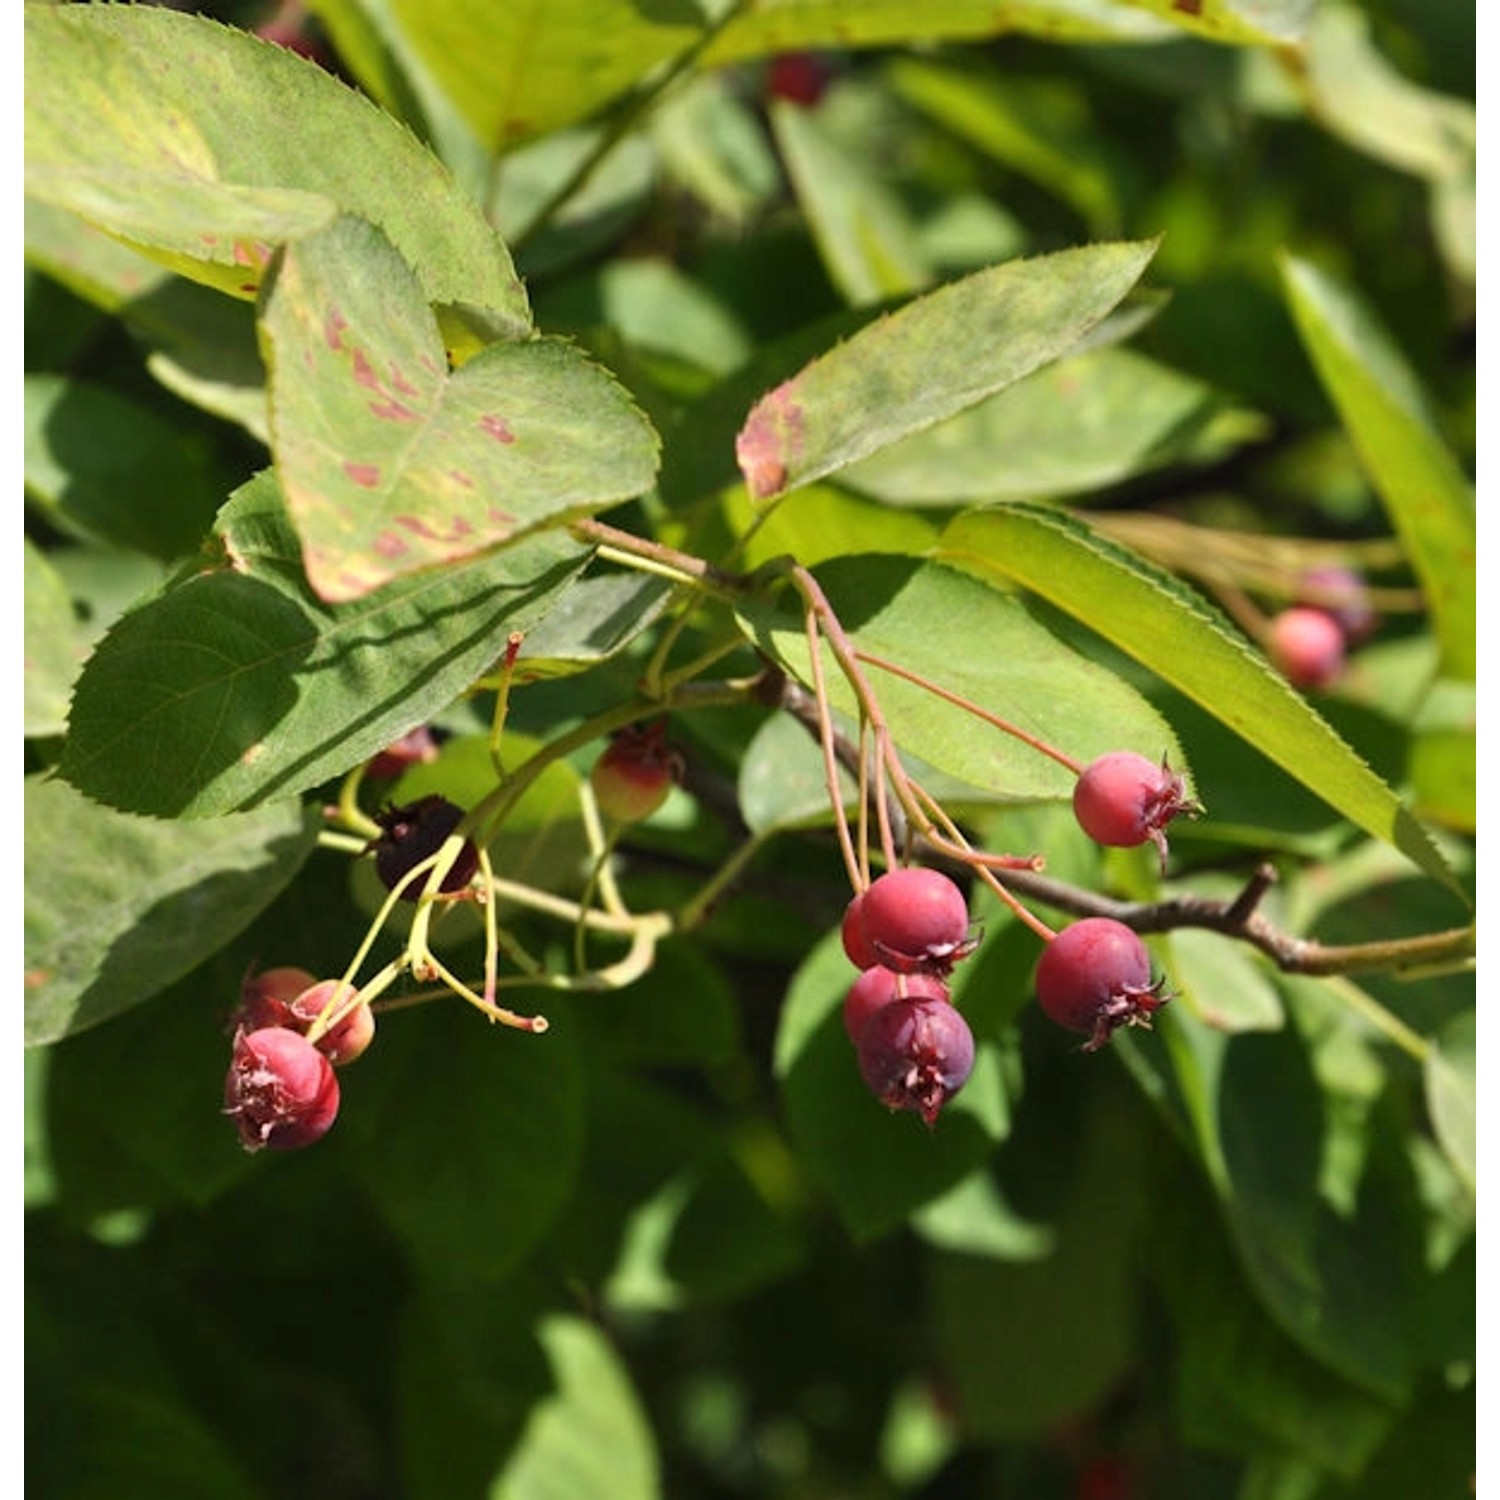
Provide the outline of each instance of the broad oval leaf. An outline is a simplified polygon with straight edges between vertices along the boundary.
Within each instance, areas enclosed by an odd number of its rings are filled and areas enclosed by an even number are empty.
[[[1405,548],[1425,596],[1439,644],[1441,676],[1473,681],[1477,650],[1476,516],[1474,491],[1433,422],[1410,366],[1362,301],[1348,286],[1310,263],[1287,256],[1282,264],[1283,284],[1298,331]]]
[[[525,294],[504,244],[439,162],[398,122],[309,60],[233,27],[159,6],[37,6],[25,11],[27,194],[72,211],[180,272],[238,296],[254,297],[275,245],[328,223],[342,210],[378,223],[415,269],[428,301],[484,307],[510,338],[524,336],[532,326]]]
[[[254,812],[201,824],[166,822],[126,815],[88,800],[63,782],[36,777],[26,780],[24,797],[25,1027],[27,1046],[50,1043],[95,1024],[155,994],[199,964],[250,924],[292,878],[314,846],[319,818],[284,800]]]
[[[377,228],[345,218],[287,249],[262,311],[263,344],[270,372],[271,424],[278,474],[302,542],[309,581],[321,599],[346,603],[418,568],[463,558],[642,493],[655,477],[657,440],[650,426],[614,379],[566,343],[545,339],[493,344],[451,371],[438,326],[415,275]]]
[[[1434,878],[1452,884],[1452,874],[1430,836],[1396,795],[1300,695],[1212,609],[1169,574],[1102,537],[1076,517],[1041,507],[1015,504],[968,511],[953,520],[934,552],[937,557],[980,576],[1020,584],[1090,627],[1193,700],[1361,828],[1395,846]],[[1211,787],[1199,790],[1212,811]]]
[[[61,774],[89,795],[128,811],[202,818],[307,789],[360,763],[442,709],[503,653],[507,633],[541,619],[587,560],[588,552],[560,532],[547,532],[498,554],[445,570],[410,577],[355,605],[328,606],[312,596],[301,573],[298,548],[273,477],[264,473],[239,490],[221,515],[218,531],[226,565],[186,574],[114,624],[83,671],[73,698]]]
[[[752,497],[764,500],[833,472],[969,407],[1064,353],[1097,325],[1135,285],[1155,250],[1155,242],[1127,242],[1074,249],[985,269],[917,298],[898,311],[867,326],[761,398],[747,416],[736,442],[736,456]]]
[[[817,570],[818,583],[857,650],[903,669],[1013,725],[1028,739],[1007,732],[933,691],[874,663],[862,667],[899,747],[970,787],[1010,800],[1069,798],[1075,771],[1029,741],[1039,740],[1083,764],[1108,750],[1129,749],[1181,769],[1184,757],[1167,722],[1121,678],[1076,654],[1034,619],[1019,596],[939,563],[882,555],[861,555],[832,561]],[[811,664],[801,618],[759,607],[743,606],[742,615],[761,646],[804,683],[811,684]],[[858,716],[855,696],[825,643],[822,668],[832,704],[852,720]]]
[[[75,618],[73,602],[65,582],[39,547],[24,537],[24,621],[23,733],[28,737],[60,735],[65,729],[69,693],[80,666],[82,632]]]

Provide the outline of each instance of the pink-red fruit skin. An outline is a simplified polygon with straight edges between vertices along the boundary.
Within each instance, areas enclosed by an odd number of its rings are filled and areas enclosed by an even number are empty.
[[[1083,1050],[1094,1051],[1106,1044],[1114,1030],[1123,1025],[1150,1027],[1152,1015],[1167,1001],[1152,977],[1149,955],[1137,934],[1124,924],[1109,918],[1084,918],[1061,930],[1045,947],[1036,970],[1036,993],[1041,1008],[1056,1024],[1088,1036]]]
[[[848,902],[841,926],[841,940],[846,955],[857,969],[867,970],[879,965],[880,959],[865,934],[861,909],[863,897],[862,893],[858,893]]]
[[[938,871],[921,867],[904,867],[886,872],[870,884],[858,902],[864,941],[883,967],[905,973],[922,971],[943,974],[975,947],[969,936],[969,917],[963,893],[953,881]]]
[[[856,1045],[860,1074],[875,1098],[892,1110],[912,1110],[919,1114],[930,1130],[942,1109],[965,1084],[973,1070],[975,1051],[972,1033],[962,1015],[945,1000],[911,998],[895,1000],[875,1010],[863,1026]]]
[[[935,975],[921,974],[899,975],[885,967],[876,966],[864,970],[847,991],[843,1007],[843,1019],[848,1038],[857,1044],[865,1024],[876,1011],[897,1000],[904,998],[933,1000],[951,1003],[948,986]]]
[[[1073,809],[1081,829],[1097,843],[1114,847],[1135,847],[1149,840],[1156,844],[1164,865],[1168,852],[1164,829],[1175,816],[1197,813],[1197,805],[1188,795],[1183,777],[1171,771],[1164,761],[1158,764],[1134,752],[1122,751],[1102,755],[1085,767],[1074,786]]]
[[[330,1061],[298,1032],[275,1026],[236,1032],[230,1066],[224,1085],[224,1110],[234,1121],[241,1143],[247,1151],[300,1149],[321,1139],[333,1125],[339,1108],[339,1085]]]
[[[1322,690],[1332,686],[1342,673],[1345,664],[1346,646],[1344,632],[1335,618],[1322,609],[1298,606],[1282,611],[1272,622],[1269,643],[1269,655],[1288,681],[1300,689]]]
[[[682,756],[664,740],[665,723],[657,720],[650,724],[630,726],[617,732],[593,766],[590,778],[596,800],[605,817],[617,823],[639,822],[651,816],[665,802],[673,787],[681,782],[685,771]]]
[[[354,1061],[367,1050],[374,1037],[375,1017],[368,1003],[360,1002],[341,1014],[335,1023],[312,1041],[336,1068]],[[337,980],[324,980],[315,983],[298,994],[291,1002],[292,1026],[306,1035],[323,1014],[338,989],[340,997],[339,1004],[329,1013],[336,1016],[354,995],[353,986],[341,986]]]
[[[1309,569],[1302,575],[1299,604],[1320,609],[1331,615],[1340,626],[1347,644],[1358,644],[1373,634],[1379,623],[1377,611],[1371,603],[1365,580],[1358,571],[1339,565],[1321,565]]]

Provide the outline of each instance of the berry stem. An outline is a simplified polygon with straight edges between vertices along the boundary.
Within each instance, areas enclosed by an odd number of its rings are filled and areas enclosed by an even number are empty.
[[[864,651],[856,650],[858,661],[911,683],[972,715],[1060,764],[1077,775],[1083,770],[1082,763],[1062,750],[922,675],[886,659]]]
[[[489,756],[498,777],[503,777],[505,773],[501,750],[501,743],[508,714],[510,693],[514,678],[516,662],[523,640],[523,633],[516,631],[508,634],[505,652],[501,658],[489,738]]]
[[[862,889],[862,873],[869,866],[859,858],[851,838],[839,778],[831,709],[828,701],[824,676],[816,605],[809,600],[804,616],[804,625],[809,649],[811,673],[819,725],[819,741],[823,758],[825,781],[839,845],[852,888],[857,891]]]

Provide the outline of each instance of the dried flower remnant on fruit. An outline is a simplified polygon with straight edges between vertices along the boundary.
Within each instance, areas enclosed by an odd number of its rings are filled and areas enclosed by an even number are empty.
[[[276,1026],[236,1032],[231,1063],[224,1085],[224,1112],[232,1118],[246,1151],[299,1149],[320,1140],[332,1126],[338,1113],[340,1088],[332,1066],[323,1053],[296,1031]]]
[[[392,891],[419,865],[435,856],[463,819],[466,810],[437,794],[430,794],[400,807],[388,807],[373,815],[382,832],[367,848],[374,854],[377,873],[383,884]],[[471,840],[466,839],[455,861],[438,888],[449,895],[468,887],[478,866],[478,850]],[[418,900],[426,881],[422,876],[410,881],[402,892],[403,899]]]
[[[598,805],[606,817],[618,823],[639,822],[649,817],[663,805],[674,786],[681,784],[686,771],[683,756],[665,740],[665,721],[657,720],[644,724],[628,726],[616,733],[591,769],[590,780]]]
[[[845,1029],[849,1039],[857,1045],[864,1026],[875,1012],[887,1005],[901,999],[922,999],[952,1003],[947,985],[935,975],[918,973],[905,975],[877,966],[864,970],[846,992],[842,1013]]]
[[[1086,918],[1069,925],[1048,942],[1036,969],[1036,995],[1045,1014],[1060,1026],[1088,1035],[1083,1050],[1096,1051],[1107,1043],[1114,1031],[1122,1026],[1151,1027],[1153,1015],[1171,998],[1162,992],[1162,982],[1152,978],[1149,956],[1137,933],[1124,924],[1109,918]]]
[[[1203,809],[1188,793],[1183,776],[1172,771],[1165,758],[1158,764],[1134,752],[1120,751],[1101,755],[1082,770],[1073,792],[1073,809],[1080,827],[1098,844],[1114,847],[1135,847],[1149,840],[1158,848],[1162,870],[1166,868],[1168,849],[1165,828],[1177,816],[1197,817]]]

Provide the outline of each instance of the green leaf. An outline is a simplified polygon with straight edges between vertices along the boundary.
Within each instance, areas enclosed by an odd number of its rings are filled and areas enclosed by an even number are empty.
[[[574,1020],[548,997],[552,1030],[539,1036],[488,1023],[464,1002],[448,996],[403,1027],[398,1017],[382,1024],[380,1042],[361,1058],[339,1121],[371,1198],[418,1262],[436,1271],[494,1279],[513,1269],[545,1234],[573,1188],[582,1154],[585,1098]]]
[[[262,326],[271,390],[271,423],[279,477],[304,548],[308,578],[318,596],[345,603],[422,567],[456,561],[639,494],[650,486],[656,469],[656,435],[612,378],[565,343],[544,339],[491,345],[451,372],[439,331],[416,278],[377,229],[353,219],[289,246],[265,303]]]
[[[318,819],[285,800],[249,814],[190,825],[136,818],[90,802],[62,782],[28,777],[25,786],[25,891],[26,1045],[43,1045],[89,1027],[164,989],[249,925],[296,873],[314,844]]]
[[[850,304],[874,302],[919,291],[933,280],[932,270],[922,253],[915,228],[897,195],[856,156],[847,149],[804,107],[774,99],[770,107],[770,124],[797,199],[808,223],[831,280]]]
[[[1008,1109],[997,1050],[976,1028],[976,1063],[969,1082],[944,1109],[931,1133],[912,1112],[892,1113],[877,1103],[865,1088],[840,1014],[844,996],[855,977],[836,930],[817,944],[799,969],[784,1002],[775,1045],[775,1072],[780,1081],[788,1125],[801,1159],[832,1200],[854,1240],[865,1243],[893,1230],[918,1208],[948,1191],[983,1161],[1006,1131]]]
[[[1348,286],[1306,261],[1286,256],[1282,264],[1284,290],[1300,335],[1403,544],[1425,596],[1439,644],[1441,675],[1465,681],[1474,680],[1476,659],[1476,540],[1473,490],[1435,426],[1411,370],[1382,327]]]
[[[484,307],[508,337],[521,337],[531,328],[528,304],[506,249],[474,203],[457,190],[442,166],[394,119],[310,61],[231,27],[163,7],[31,7],[25,12],[27,194],[80,215],[181,273],[242,297],[254,297],[275,245],[330,223],[341,210],[378,224],[414,269],[428,302]]]
[[[1361,828],[1392,844],[1434,878],[1451,884],[1452,876],[1430,837],[1393,792],[1280,676],[1195,594],[1147,561],[1109,542],[1072,516],[1036,507],[1013,504],[968,512],[952,521],[934,555],[980,576],[1021,583],[1115,644],[1209,712]],[[1199,795],[1212,813],[1212,788],[1203,787]]]
[[[764,500],[843,468],[912,433],[931,427],[1056,358],[1098,324],[1135,284],[1155,250],[1154,241],[1091,246],[989,268],[921,296],[894,313],[866,327],[760,399],[745,420],[736,443],[736,456],[752,496]]]
[[[1301,40],[1316,7],[1317,0],[1123,0],[1128,4],[1217,42],[1232,44],[1296,43]]]
[[[75,691],[61,773],[89,795],[128,811],[203,818],[302,790],[350,769],[440,711],[503,653],[506,634],[542,617],[586,560],[587,553],[560,533],[545,533],[506,551],[446,570],[412,576],[357,604],[331,608],[312,597],[301,573],[299,551],[273,478],[264,473],[239,490],[221,515],[218,533],[227,559],[223,567],[185,574],[115,624],[86,666]]]
[[[1476,1181],[1477,1130],[1476,1015],[1472,1011],[1451,1020],[1433,1042],[1424,1062],[1424,1083],[1428,1110],[1438,1139],[1453,1168],[1472,1191]]]
[[[584,671],[616,655],[656,622],[674,595],[674,584],[662,578],[634,573],[607,573],[578,578],[525,636],[516,663],[521,679],[557,676]]]
[[[556,1391],[535,1407],[518,1448],[487,1492],[488,1500],[582,1500],[607,1494],[613,1500],[657,1500],[662,1493],[656,1446],[650,1423],[619,1355],[596,1325],[578,1316],[556,1314],[543,1319],[538,1333],[551,1365]]]
[[[940,424],[902,440],[842,472],[840,481],[891,504],[936,506],[1002,500],[1055,498],[1093,491],[1166,466],[1218,461],[1240,444],[1265,436],[1268,424],[1258,414],[1231,405],[1210,386],[1127,349],[1107,348],[1064,358]]]
[[[915,673],[1083,764],[1108,750],[1127,748],[1181,768],[1183,757],[1170,726],[1122,679],[1073,652],[1033,618],[1020,597],[942,564],[874,554],[836,559],[816,570],[819,585],[856,649]],[[863,670],[900,748],[972,788],[1013,799],[1070,798],[1076,773],[1056,757],[889,671],[868,664]],[[811,684],[811,664],[802,622],[761,606],[743,606],[742,616],[759,644],[805,684]],[[825,643],[823,669],[830,701],[852,721],[858,717],[855,698]]]
[[[139,550],[163,560],[175,560],[196,549],[210,525],[226,483],[207,439],[172,420],[159,405],[150,405],[100,385],[44,374],[25,377],[24,457],[28,498],[58,529],[81,538]]]
[[[69,693],[81,664],[81,633],[68,588],[45,554],[27,536],[24,540],[24,571],[23,590],[24,674],[23,729],[26,737],[60,735],[65,729]]]

